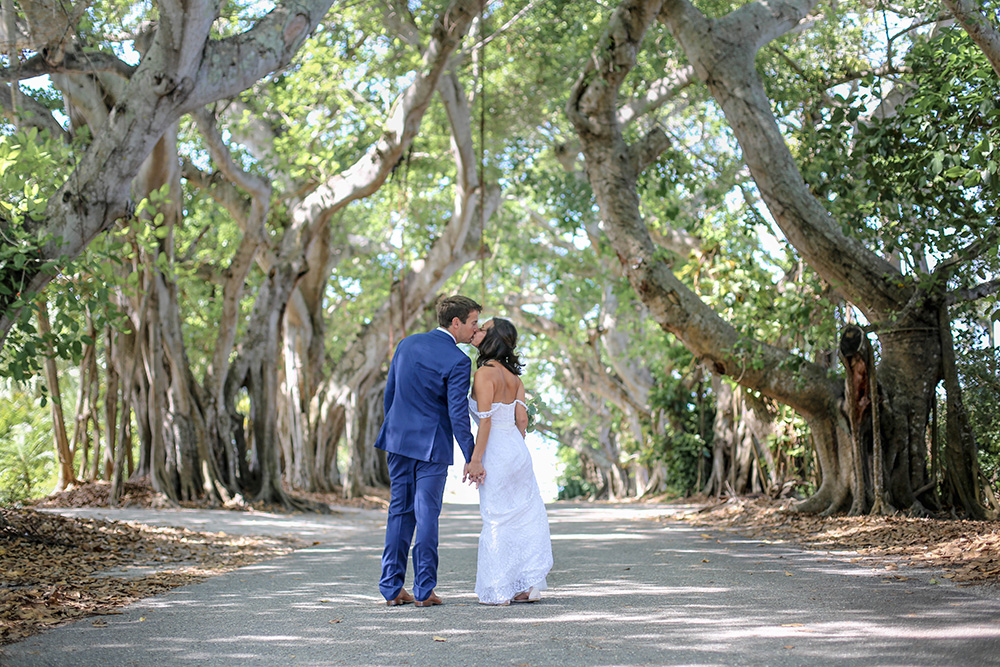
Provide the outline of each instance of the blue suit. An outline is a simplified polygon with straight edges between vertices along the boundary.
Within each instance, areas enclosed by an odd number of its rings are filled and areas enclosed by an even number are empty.
[[[471,460],[475,442],[470,429],[468,405],[472,361],[458,348],[450,333],[440,330],[408,336],[399,343],[390,365],[384,398],[385,418],[374,447],[386,451],[391,483],[391,496],[387,522],[380,590],[387,601],[395,598],[403,587],[410,544],[413,540],[414,580],[413,594],[417,600],[426,600],[435,588],[438,562],[438,524],[448,466],[453,463],[453,441],[457,441],[467,461]]]

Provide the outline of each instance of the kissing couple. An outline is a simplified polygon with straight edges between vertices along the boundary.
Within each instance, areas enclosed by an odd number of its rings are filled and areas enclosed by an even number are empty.
[[[498,317],[478,325],[482,306],[470,298],[458,295],[442,299],[437,305],[438,329],[408,336],[399,343],[390,364],[384,398],[385,418],[374,447],[386,451],[391,487],[379,590],[390,607],[414,602],[419,607],[442,605],[443,600],[433,592],[437,582],[439,520],[448,468],[453,462],[454,440],[465,457],[463,479],[478,486],[483,524],[479,542],[476,593],[481,604],[497,605],[538,600],[553,562],[547,517],[524,438],[528,421],[524,386],[519,376],[523,367],[516,353],[517,331],[512,323]],[[477,368],[470,397],[471,360],[457,344],[471,344],[478,348]],[[414,574],[413,595],[405,590],[404,583],[411,542]],[[471,432],[470,413],[479,426],[475,439]]]

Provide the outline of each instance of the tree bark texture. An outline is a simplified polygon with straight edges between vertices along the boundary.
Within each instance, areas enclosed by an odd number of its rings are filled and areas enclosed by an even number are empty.
[[[996,18],[995,12],[991,21],[981,2],[976,2],[972,0],[944,0],[944,4],[955,17],[963,28],[987,57],[995,73],[1000,77],[1000,31],[995,24]]]
[[[775,460],[768,446],[768,438],[774,434],[774,418],[772,410],[768,405],[740,386],[733,388],[729,381],[717,375],[712,375],[712,387],[716,400],[716,408],[710,472],[701,490],[705,495],[718,496],[731,494],[742,495],[750,493],[776,495],[779,489]]]
[[[143,163],[164,132],[184,114],[214,101],[238,94],[268,73],[287,64],[331,5],[333,0],[307,0],[281,4],[244,33],[220,40],[210,39],[210,30],[217,12],[213,2],[200,0],[181,8],[164,5],[151,45],[128,80],[106,122],[92,126],[95,137],[72,174],[49,200],[44,218],[26,231],[34,233],[44,229],[53,239],[40,250],[41,262],[75,257],[98,235],[131,210],[130,187]],[[38,293],[54,275],[29,266],[21,277],[26,293]],[[11,299],[4,297],[0,303],[0,343],[16,319],[18,310],[9,308]]]
[[[54,492],[63,491],[77,483],[73,454],[71,449],[65,424],[65,419],[62,407],[62,393],[60,387],[58,370],[55,359],[55,351],[50,343],[46,352],[44,365],[46,381],[51,398],[51,411],[54,442],[58,471],[57,483]],[[39,332],[44,336],[51,332],[51,328],[47,305],[44,301],[38,301],[36,305],[36,314]]]
[[[828,376],[825,369],[765,343],[743,338],[673,274],[669,265],[657,257],[653,243],[641,217],[636,187],[643,156],[665,145],[664,138],[652,133],[635,145],[626,144],[616,120],[617,91],[626,74],[634,66],[637,49],[647,28],[661,11],[660,2],[623,2],[609,20],[608,30],[572,91],[567,111],[579,135],[587,164],[587,173],[604,220],[606,232],[631,285],[662,329],[674,335],[715,372],[735,378],[740,384],[794,408],[810,422],[825,429],[831,438],[843,434],[837,427],[841,390]]]
[[[795,408],[812,426],[821,465],[825,465],[820,491],[800,508],[834,512],[842,506],[858,479],[842,488],[844,470],[854,470],[854,461],[844,461],[843,448],[850,450],[850,440],[842,440],[841,391],[832,387],[822,368],[799,362],[797,374],[781,373],[782,350],[753,341],[743,341],[670,273],[668,265],[653,256],[651,241],[640,216],[635,183],[644,155],[660,140],[653,134],[631,146],[622,139],[615,115],[619,85],[633,66],[644,33],[656,17],[666,25],[726,115],[753,177],[775,221],[808,264],[881,328],[882,364],[878,371],[885,393],[885,463],[891,472],[888,482],[889,501],[895,506],[920,510],[914,492],[926,479],[923,441],[941,348],[935,336],[937,316],[930,299],[899,279],[899,270],[847,235],[811,192],[785,143],[754,65],[757,49],[796,26],[817,3],[813,0],[748,4],[718,19],[709,19],[686,0],[632,1],[621,3],[608,21],[608,30],[574,88],[567,110],[581,140],[588,173],[612,243],[633,287],[659,323],[718,372],[739,378],[740,383]],[[733,354],[737,342],[752,350],[752,361]]]
[[[816,2],[751,3],[719,19],[709,20],[685,0],[667,0],[661,15],[723,110],[743,150],[744,157],[772,215],[788,239],[815,270],[876,324],[881,344],[881,364],[877,371],[884,394],[879,396],[885,407],[879,438],[885,448],[883,454],[888,475],[886,500],[891,506],[919,512],[924,508],[914,491],[926,486],[925,432],[934,389],[940,377],[938,370],[943,348],[936,335],[938,318],[932,294],[924,293],[900,278],[899,270],[842,232],[839,224],[812,195],[781,135],[754,63],[758,49],[802,20]],[[966,506],[963,511],[976,515],[978,508]]]

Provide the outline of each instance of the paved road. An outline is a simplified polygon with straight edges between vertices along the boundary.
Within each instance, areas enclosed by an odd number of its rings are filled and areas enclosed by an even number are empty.
[[[379,511],[354,511],[329,517],[259,515],[193,511],[155,513],[159,523],[259,534],[298,534],[321,544],[136,603],[121,615],[101,617],[102,628],[88,618],[6,647],[0,657],[2,665],[118,666],[401,665],[617,666],[625,665],[1000,665],[1000,601],[992,591],[931,583],[932,571],[903,569],[896,571],[850,562],[854,554],[803,551],[653,518],[677,510],[664,507],[554,504],[550,509],[555,565],[541,603],[496,608],[478,605],[473,594],[479,517],[474,505],[448,505],[443,516],[439,593],[447,603],[435,608],[384,607],[376,589],[384,518]],[[101,515],[149,519],[149,511],[105,512]]]

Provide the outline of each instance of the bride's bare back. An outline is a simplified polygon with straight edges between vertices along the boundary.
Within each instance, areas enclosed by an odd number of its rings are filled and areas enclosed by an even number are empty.
[[[477,404],[481,410],[489,410],[492,405],[496,403],[510,404],[516,401],[522,401],[515,408],[515,422],[523,437],[527,424],[527,411],[523,404],[525,400],[525,388],[519,377],[497,362],[489,361],[477,370],[474,377],[472,392]]]

